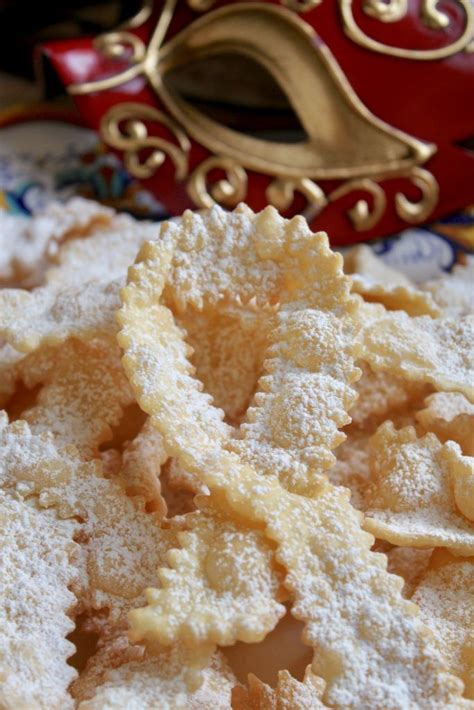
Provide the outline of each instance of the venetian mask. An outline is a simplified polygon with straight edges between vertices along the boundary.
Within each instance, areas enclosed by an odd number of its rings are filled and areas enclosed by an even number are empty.
[[[260,1],[167,0],[145,4],[139,14],[126,25],[95,39],[53,43],[42,48],[88,123],[99,131],[104,144],[121,155],[130,173],[141,180],[174,215],[186,207],[205,208],[215,203],[231,208],[243,200],[256,210],[270,203],[288,216],[301,212],[314,229],[327,229],[334,244],[364,240],[445,215],[474,201],[474,8],[471,0],[418,0],[278,0]]]

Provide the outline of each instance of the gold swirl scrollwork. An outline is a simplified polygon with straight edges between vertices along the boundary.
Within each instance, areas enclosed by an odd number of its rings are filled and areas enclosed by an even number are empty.
[[[372,208],[366,199],[359,199],[354,206],[348,210],[348,215],[356,231],[366,231],[374,227],[380,220],[385,210],[387,202],[384,190],[376,183],[372,180],[368,179],[360,179],[358,180],[352,180],[344,183],[329,195],[329,200],[333,202],[356,190],[368,193],[372,198]]]
[[[353,0],[339,0],[345,32],[354,42],[367,49],[382,54],[406,59],[430,61],[449,57],[459,52],[466,51],[472,51],[474,34],[474,8],[472,0],[452,0],[465,10],[465,24],[461,36],[449,45],[427,50],[419,50],[399,47],[385,44],[374,39],[368,35],[360,28],[355,19],[352,10]],[[408,0],[365,0],[363,7],[365,13],[383,22],[394,22],[405,17],[408,11]],[[450,24],[450,18],[448,14],[438,9],[438,0],[421,0],[421,18],[426,25],[435,29],[444,29]]]
[[[365,0],[363,7],[365,13],[377,19],[387,23],[399,21],[406,16],[408,9],[408,0],[388,0],[388,2],[381,0]],[[424,0],[421,5],[421,17],[426,25],[434,29],[441,29],[445,28],[449,25],[450,21],[449,15],[437,8],[438,0]]]
[[[437,8],[438,0],[425,0],[422,3],[421,15],[425,23],[430,27],[434,29],[442,29],[448,27],[450,23],[450,19],[448,14],[442,11]]]
[[[246,197],[247,189],[247,174],[243,167],[236,163],[233,159],[223,156],[212,156],[201,163],[193,172],[189,179],[187,187],[188,194],[196,206],[202,208],[210,208],[216,203],[222,206],[231,208],[235,206]],[[227,177],[209,185],[208,182],[208,173],[216,168],[225,171]]]
[[[395,22],[401,19],[406,15],[407,9],[407,0],[388,0],[388,2],[381,0],[364,0],[363,9],[366,14],[384,22]]]
[[[366,193],[346,213],[357,231],[370,230],[379,222],[388,204],[385,190],[376,182],[397,178],[408,179],[421,193],[420,199],[412,200],[401,191],[396,193],[394,207],[398,216],[410,223],[423,222],[432,212],[439,198],[439,186],[430,172],[417,166],[429,160],[435,148],[380,122],[359,102],[327,47],[321,64],[321,49],[308,33],[307,26],[296,14],[317,6],[323,0],[280,0],[286,8],[260,3],[242,3],[221,7],[198,20],[166,43],[166,35],[178,0],[163,0],[160,14],[147,45],[137,36],[123,29],[98,37],[96,46],[105,57],[118,60],[127,67],[118,74],[67,87],[72,94],[85,94],[110,89],[140,76],[151,84],[170,115],[146,104],[126,103],[113,105],[102,119],[100,130],[104,143],[123,152],[125,166],[132,175],[140,179],[151,177],[168,158],[173,162],[177,181],[187,179],[186,190],[196,207],[208,208],[217,203],[230,209],[247,196],[247,169],[268,175],[267,201],[282,211],[290,210],[302,195],[306,202],[302,214],[311,222],[331,203],[355,191]],[[275,80],[292,97],[293,79],[302,73],[306,78],[305,90],[311,98],[296,110],[309,135],[306,145],[277,145],[242,135],[211,119],[168,90],[162,78],[171,67],[181,65],[183,57],[204,56],[217,44],[223,48],[236,46],[237,38],[252,48],[252,54],[264,67],[271,67]],[[450,45],[433,50],[407,50],[382,44],[364,34],[355,21],[352,12],[353,0],[338,0],[348,35],[362,46],[387,54],[418,59],[435,59],[472,46],[474,31],[474,7],[471,0],[452,0],[465,9],[466,20],[463,35]],[[405,16],[409,7],[409,0],[357,0],[365,12],[385,22],[393,22]],[[423,21],[434,27],[445,27],[449,22],[448,15],[438,9],[436,0],[421,0]],[[312,136],[312,107],[319,97],[333,110],[328,112],[331,121],[317,126],[324,139]],[[353,140],[344,127],[355,124],[369,146],[376,131],[378,148],[372,152],[354,150]],[[189,134],[211,154],[189,174],[188,157],[191,147]],[[193,9],[204,13],[215,0],[186,0]],[[344,181],[328,195],[324,193],[317,182],[332,180]],[[158,124],[166,128],[164,135],[153,135],[150,124]],[[339,140],[339,154],[335,160],[334,140]],[[265,19],[266,32],[262,39],[260,22]],[[341,163],[340,155],[352,156],[347,164]],[[318,78],[318,72],[324,72],[325,82]],[[151,7],[149,0],[144,7],[147,13]],[[222,174],[214,179],[216,169]]]
[[[319,5],[323,0],[281,0],[283,5],[287,7],[291,10],[297,13],[303,13],[311,10]]]
[[[363,191],[373,199],[359,199],[354,206],[347,210],[347,214],[356,231],[367,231],[376,226],[385,212],[387,199],[384,189],[373,180],[367,178],[350,180],[342,184],[327,196],[320,186],[308,178],[294,179],[278,177],[271,181],[266,190],[266,197],[269,203],[282,212],[291,207],[296,193],[303,195],[308,203],[301,213],[310,222],[318,216],[328,204],[357,191]],[[195,205],[200,208],[209,208],[217,203],[225,207],[231,208],[245,198],[247,189],[247,176],[245,170],[232,159],[222,156],[212,156],[199,165],[192,174],[187,185],[188,194]],[[409,200],[401,191],[395,194],[395,207],[398,217],[409,223],[418,223],[426,220],[434,210],[439,198],[439,186],[433,175],[425,169],[416,167],[403,176],[421,191],[421,199],[417,201]],[[213,169],[225,170],[226,178],[209,185],[208,176]]]
[[[105,143],[112,147],[124,152],[124,164],[128,171],[134,176],[140,179],[150,178],[163,163],[168,155],[175,167],[177,181],[185,178],[188,172],[188,155],[190,148],[190,142],[186,135],[172,119],[153,107],[137,103],[122,103],[114,106],[106,113],[101,122],[100,131],[101,136]],[[150,135],[144,120],[164,125],[176,139],[177,145],[161,137]],[[146,157],[141,157],[146,150]]]
[[[93,81],[70,85],[68,89],[69,93],[75,95],[81,95],[109,89],[126,83],[143,73],[144,64],[147,51],[146,47],[139,37],[126,31],[108,33],[98,36],[94,42],[96,48],[105,56],[109,58],[127,60],[131,66],[118,74]]]
[[[439,186],[434,176],[428,170],[416,167],[406,176],[421,192],[423,197],[419,201],[413,202],[400,192],[395,195],[395,206],[398,216],[405,221],[411,223],[420,223],[427,219],[433,211],[439,199]]]
[[[130,62],[135,63],[142,61],[146,53],[146,49],[144,44],[139,37],[129,32],[122,31],[120,32],[111,32],[98,36],[94,42],[96,49],[102,53],[105,57],[113,59],[128,59]]]
[[[313,181],[308,178],[290,179],[280,177],[273,180],[268,186],[266,190],[266,195],[268,202],[281,211],[288,209],[291,205],[294,199],[295,192],[298,192],[306,198],[308,205],[304,211],[304,215],[309,222],[317,216],[322,210],[327,205],[328,201],[322,189]]]
[[[356,231],[368,231],[377,225],[384,213],[387,205],[387,199],[384,189],[373,180],[367,178],[350,180],[342,184],[327,196],[317,184],[306,178],[293,180],[280,177],[272,181],[266,191],[267,200],[280,211],[287,210],[293,202],[295,193],[300,192],[306,199],[308,204],[302,213],[309,222],[316,218],[328,204],[357,191],[363,191],[372,197],[370,202],[366,199],[360,199],[346,212]],[[398,217],[409,223],[419,223],[427,219],[433,211],[439,199],[439,186],[433,175],[425,169],[415,167],[403,176],[420,190],[422,197],[417,201],[412,201],[399,191],[395,196],[395,207]],[[379,179],[386,177],[381,175]]]
[[[157,68],[159,50],[172,17],[175,6],[177,0],[165,0],[160,16],[147,47],[138,36],[124,30],[104,34],[98,37],[95,41],[96,48],[107,57],[119,59],[127,59],[130,66],[114,75],[91,81],[68,85],[68,92],[73,95],[82,95],[107,90],[124,84],[141,75],[149,78],[149,74],[156,72]],[[143,12],[142,17],[149,17],[152,5],[147,1],[142,8]],[[125,26],[134,27],[139,18],[139,14]]]

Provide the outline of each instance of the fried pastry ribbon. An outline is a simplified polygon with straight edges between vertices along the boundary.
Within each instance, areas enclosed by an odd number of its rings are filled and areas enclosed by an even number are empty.
[[[275,690],[252,674],[249,675],[249,690],[239,687],[234,688],[232,695],[232,710],[290,710],[322,710],[327,707],[321,700],[324,689],[324,682],[312,673],[309,666],[305,672],[305,676],[303,682],[296,681],[287,671],[279,671],[277,684]]]
[[[359,335],[361,346],[361,359],[367,362],[374,371],[388,372],[403,377],[407,380],[432,384],[437,389],[443,391],[458,391],[465,395],[469,401],[474,401],[474,386],[472,382],[472,372],[474,368],[474,315],[448,316],[433,319],[428,316],[411,317],[402,311],[387,311],[382,305],[365,303],[361,313],[361,329]]]
[[[61,246],[55,260],[45,273],[43,283],[30,291],[19,288],[8,288],[0,290],[0,336],[20,352],[29,353],[44,345],[56,345],[72,337],[82,340],[88,340],[115,332],[114,314],[120,304],[118,293],[125,280],[126,271],[144,240],[156,238],[158,231],[154,224],[140,223],[125,215],[110,215],[107,209],[108,219],[102,229],[87,236],[77,236]]]
[[[26,707],[72,708],[67,688],[76,673],[66,662],[74,647],[64,637],[74,626],[65,613],[101,612],[107,625],[123,631],[126,627],[126,615],[130,609],[144,601],[143,589],[154,580],[157,566],[165,564],[165,554],[177,544],[175,530],[161,528],[159,514],[145,512],[142,499],[128,497],[120,475],[110,479],[103,478],[99,461],[82,461],[75,447],[58,448],[52,435],[47,433],[33,434],[25,421],[8,422],[4,414],[0,418],[0,516],[3,520],[1,565],[2,581],[11,604],[3,607],[0,613],[8,611],[0,644],[0,670],[3,682],[0,696],[6,707]],[[188,652],[188,665],[192,669],[193,660]],[[176,648],[169,653],[179,653]]]
[[[75,445],[84,458],[98,457],[98,446],[111,437],[111,427],[117,425],[125,408],[134,401],[131,390],[122,368],[117,347],[113,340],[96,340],[86,344],[72,339],[59,346],[42,348],[23,359],[16,367],[16,375],[29,389],[41,386],[36,402],[33,406],[22,412],[22,418],[28,421],[34,433],[51,432],[59,446]]]
[[[190,653],[183,647],[163,649],[137,658],[136,652],[131,653],[125,639],[120,637],[111,644],[104,646],[89,665],[83,683],[77,686],[78,710],[108,710],[112,708],[136,708],[140,710],[199,710],[211,708],[218,710],[230,710],[231,691],[237,681],[221,653],[216,652],[202,674],[202,683],[195,691],[188,688],[185,671],[190,662]]]
[[[99,461],[82,461],[75,447],[58,448],[50,433],[33,434],[26,421],[17,421],[9,425],[4,415],[0,421],[0,448],[2,455],[0,470],[0,486],[5,493],[28,500],[33,497],[41,508],[53,508],[63,520],[76,520],[83,553],[82,577],[75,587],[85,609],[111,609],[117,618],[127,612],[142,596],[143,588],[152,581],[157,565],[164,562],[166,552],[176,544],[176,532],[160,528],[160,518],[156,513],[146,514],[142,500],[127,497],[121,477],[104,479]]]
[[[458,392],[437,392],[426,398],[425,407],[416,413],[415,418],[426,432],[432,431],[442,441],[452,440],[459,444],[464,454],[474,457],[474,405]]]
[[[76,598],[68,589],[77,577],[75,560],[79,547],[73,542],[74,524],[69,521],[59,520],[53,511],[40,510],[35,504],[27,505],[0,490],[0,571],[2,603],[0,610],[0,707],[7,709],[48,707],[52,710],[72,710],[73,702],[66,690],[77,673],[67,663],[67,658],[74,654],[74,645],[65,639],[75,626],[68,615],[76,603]]]
[[[451,272],[437,279],[431,280],[420,287],[431,294],[437,304],[446,315],[459,316],[474,314],[474,255],[464,255],[465,263],[455,265]]]
[[[427,696],[440,706],[463,707],[461,681],[449,675],[414,607],[400,596],[401,580],[386,573],[386,558],[370,552],[373,538],[360,529],[361,516],[349,504],[348,491],[331,486],[324,473],[334,460],[331,450],[344,439],[338,429],[349,421],[346,412],[356,396],[351,386],[358,374],[352,363],[356,350],[357,303],[349,294],[350,283],[342,274],[340,257],[330,252],[325,234],[311,234],[303,219],[283,220],[271,207],[256,215],[243,206],[230,215],[215,207],[205,218],[186,213],[180,225],[163,225],[161,240],[143,247],[122,294],[123,307],[118,316],[121,327],[119,342],[124,349],[124,365],[140,404],[163,435],[168,450],[209,487],[213,504],[226,516],[242,525],[263,527],[277,548],[276,557],[287,571],[285,583],[294,598],[293,614],[305,622],[305,641],[315,649],[312,670],[328,683],[322,700],[328,704],[350,708],[422,707]],[[244,303],[254,295],[257,303],[278,303],[269,337],[268,357],[255,399],[239,432],[230,430],[194,377],[184,333],[176,323],[169,305],[184,309],[189,302],[197,308],[238,296]],[[183,627],[171,633],[172,590],[162,589],[149,594],[149,607],[133,612],[132,623],[136,637],[183,633]],[[194,563],[192,546],[185,546],[180,557]],[[199,641],[207,638],[204,627]]]
[[[358,245],[347,252],[344,257],[344,271],[351,276],[353,291],[362,295],[366,301],[382,303],[389,310],[402,310],[412,316],[427,315],[435,317],[441,315],[441,310],[434,301],[431,294],[416,287],[407,276],[387,265],[383,260],[376,256],[372,248],[367,245]]]
[[[459,446],[453,442],[442,444],[432,432],[419,439],[413,427],[409,427],[396,431],[391,422],[387,422],[378,429],[371,441],[370,465],[373,483],[368,493],[365,528],[378,537],[394,544],[418,547],[446,547],[464,555],[474,555],[474,458],[462,456]]]
[[[0,286],[19,285],[30,288],[40,281],[44,270],[54,257],[60,243],[70,238],[89,235],[96,229],[107,225],[113,215],[113,210],[91,201],[76,197],[70,200],[65,204],[51,203],[41,212],[36,213],[33,218],[25,218],[0,210]]]
[[[431,630],[441,651],[448,660],[450,670],[460,676],[465,682],[465,696],[474,700],[474,558],[457,558],[442,549],[435,552],[428,568],[420,580],[412,598],[420,607],[422,619]]]

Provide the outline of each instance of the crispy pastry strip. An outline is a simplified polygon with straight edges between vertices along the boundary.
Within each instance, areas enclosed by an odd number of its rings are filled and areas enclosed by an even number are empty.
[[[238,687],[234,688],[232,695],[232,710],[290,710],[321,710],[328,707],[321,700],[324,689],[324,682],[313,674],[309,665],[305,672],[305,676],[302,682],[296,680],[285,670],[279,672],[277,684],[275,689],[262,682],[253,674],[249,674],[249,689]]]
[[[391,422],[385,422],[371,440],[370,465],[373,483],[367,494],[365,528],[378,537],[394,544],[416,547],[446,547],[463,555],[474,555],[474,507],[472,503],[474,487],[474,458],[462,456],[459,446],[453,442],[442,444],[432,432],[418,439],[413,426],[396,431]]]
[[[437,644],[444,656],[448,659],[449,669],[461,677],[465,685],[465,696],[474,700],[474,558],[457,558],[442,549],[435,552],[412,597],[420,608],[421,618],[433,633]]]
[[[162,229],[162,240],[145,246],[123,292],[119,340],[125,351],[124,364],[141,407],[150,414],[171,452],[209,487],[214,502],[230,518],[261,526],[277,546],[277,558],[287,570],[286,585],[294,596],[294,614],[306,623],[305,638],[315,651],[312,669],[327,681],[324,702],[350,708],[421,707],[427,695],[440,705],[463,707],[461,682],[449,675],[414,607],[400,596],[402,581],[385,573],[386,558],[370,552],[373,538],[360,529],[361,517],[349,504],[347,491],[331,486],[323,472],[334,461],[330,450],[343,440],[338,428],[348,421],[346,410],[355,398],[351,385],[358,373],[352,364],[356,349],[355,338],[356,304],[349,294],[349,282],[342,276],[340,259],[329,251],[324,235],[312,235],[302,220],[284,221],[271,208],[256,216],[242,208],[229,217],[216,208],[207,219],[186,217],[179,234],[170,225]],[[187,358],[191,351],[165,302],[173,301],[183,309],[190,298],[198,309],[235,289],[244,301],[254,289],[257,300],[266,301],[273,291],[280,304],[264,376],[240,438],[231,439],[220,412],[212,407],[195,378]],[[134,611],[133,622],[142,637],[153,605],[152,599],[147,609]],[[223,242],[205,233],[212,221],[226,225]],[[203,264],[207,264],[209,288],[204,298],[201,283]],[[252,254],[257,252],[264,265],[260,270],[252,266]],[[236,257],[247,237],[244,260]],[[219,265],[219,250],[229,258]],[[159,614],[160,624],[166,624],[166,617]]]
[[[387,311],[379,304],[364,304],[361,315],[362,325],[359,336],[362,349],[360,356],[376,371],[388,372],[416,382],[429,383],[441,391],[458,391],[465,395],[470,401],[474,401],[474,387],[472,377],[474,366],[474,315],[448,316],[433,319],[428,316],[420,316],[412,318],[403,311]]]
[[[29,422],[31,428],[35,433],[52,432],[58,446],[74,445],[85,458],[97,457],[99,445],[111,437],[111,427],[117,425],[125,408],[135,400],[122,368],[118,350],[113,340],[102,339],[86,343],[71,339],[59,346],[41,349],[22,360],[16,368],[17,377],[29,388],[41,385],[35,405],[22,413],[22,418]]]
[[[156,238],[159,230],[155,225],[137,222],[127,216],[113,216],[103,228],[87,237],[73,239],[60,247],[55,264],[46,271],[44,279],[45,283],[30,291],[18,288],[0,289],[0,336],[20,352],[29,353],[45,345],[56,345],[70,338],[88,340],[115,332],[114,314],[120,304],[119,289],[125,281],[127,268],[145,240]]]
[[[2,287],[20,285],[27,287],[35,286],[41,280],[44,270],[54,257],[60,243],[71,238],[88,236],[98,228],[105,227],[113,217],[113,210],[91,201],[77,197],[70,200],[65,204],[49,203],[44,210],[35,214],[32,218],[24,218],[17,215],[12,215],[0,209],[0,283]]]
[[[77,673],[66,661],[75,651],[73,644],[65,639],[75,626],[67,614],[76,606],[76,598],[69,590],[77,574],[75,558],[79,549],[72,539],[76,525],[70,521],[59,520],[54,511],[40,510],[34,503],[28,504],[0,490],[0,582],[2,601],[0,609],[0,707],[10,710],[22,708],[49,708],[53,710],[72,710],[73,704],[67,690]]]
[[[390,310],[403,310],[411,316],[427,315],[434,317],[441,315],[441,310],[437,305],[431,294],[416,287],[405,275],[389,266],[375,254],[371,247],[362,244],[356,246],[344,255],[344,271],[351,276],[353,292],[361,294],[366,301],[380,303]]]
[[[459,444],[465,455],[474,456],[474,405],[465,398],[460,392],[436,392],[425,399],[425,408],[416,413],[415,418],[426,432],[434,432],[441,441],[452,440]]]

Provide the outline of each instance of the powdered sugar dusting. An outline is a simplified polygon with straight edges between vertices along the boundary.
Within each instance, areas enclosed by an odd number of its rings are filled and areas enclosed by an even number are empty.
[[[111,427],[118,424],[124,408],[133,402],[132,392],[121,365],[119,349],[113,342],[105,340],[86,343],[70,340],[60,347],[44,348],[28,356],[17,368],[18,375],[29,388],[42,384],[35,407],[23,412],[22,416],[30,425],[33,432],[52,432],[58,445],[74,444],[84,457],[97,456],[99,445],[111,437]]]
[[[474,310],[474,259],[472,255],[465,257],[467,263],[455,265],[452,272],[441,277],[423,284],[422,288],[432,295],[435,301],[445,314],[453,316],[461,316],[473,314]]]
[[[414,406],[431,389],[422,383],[411,381],[386,371],[374,372],[367,363],[362,361],[358,364],[362,371],[362,377],[354,384],[359,396],[355,407],[351,411],[352,424],[359,429],[370,428],[381,423],[390,415],[407,407]]]
[[[405,598],[411,598],[415,589],[423,575],[428,569],[433,552],[433,548],[392,547],[386,554],[388,562],[387,568],[390,573],[402,577],[405,583],[403,591]]]
[[[27,424],[21,421],[8,425],[4,419],[1,435],[2,464],[0,468],[0,483],[3,489],[23,498],[37,496],[40,507],[56,509],[63,520],[75,520],[77,528],[75,535],[81,544],[77,567],[80,573],[74,584],[75,593],[84,609],[109,609],[111,621],[124,624],[127,611],[144,601],[143,589],[155,580],[157,568],[164,563],[166,552],[176,544],[176,533],[171,530],[162,530],[158,518],[145,512],[142,500],[129,498],[120,479],[106,479],[101,476],[100,464],[96,461],[82,462],[75,448],[57,449],[50,434],[33,435]]]
[[[200,710],[204,708],[214,708],[218,710],[229,710],[231,690],[235,682],[235,678],[220,654],[215,654],[210,664],[203,672],[203,682],[196,691],[189,691],[186,684],[186,669],[189,663],[185,649],[164,649],[159,652],[141,661],[126,662],[114,668],[109,668],[104,672],[100,683],[92,697],[79,703],[78,710],[104,710],[104,708],[125,708],[132,710],[154,710],[158,707],[162,710]]]
[[[259,530],[250,531],[220,516],[216,511],[202,506],[200,513],[192,515],[188,520],[188,529],[178,536],[183,549],[175,550],[169,557],[171,569],[160,569],[161,589],[148,593],[148,607],[132,612],[131,619],[134,640],[143,640],[149,637],[167,645],[176,639],[197,645],[208,642],[229,645],[239,639],[251,643],[262,639],[285,613],[285,607],[276,600],[282,579],[273,562],[273,549]]]
[[[73,561],[77,546],[73,543],[74,522],[58,520],[53,511],[43,511],[0,491],[0,575],[2,591],[2,604],[0,608],[0,707],[5,708],[37,708],[56,710],[67,710],[74,707],[66,689],[77,673],[65,662],[74,652],[74,646],[64,638],[74,627],[67,614],[75,605],[76,599],[68,589],[76,573]]]
[[[330,706],[370,710],[374,708],[421,708],[456,707],[461,686],[453,677],[447,676],[446,668],[427,637],[414,609],[400,595],[402,581],[386,573],[384,556],[370,552],[371,538],[361,531],[357,512],[347,504],[347,492],[343,489],[329,488],[316,499],[308,499],[290,494],[282,495],[276,507],[268,511],[269,533],[279,544],[277,556],[289,571],[285,582],[294,595],[293,615],[305,622],[304,640],[316,650],[311,669],[326,680],[327,687],[322,699]]]
[[[47,270],[44,285],[34,289],[30,292],[22,289],[3,289],[0,293],[0,334],[17,349],[29,353],[44,344],[57,344],[72,336],[86,340],[115,330],[114,314],[119,306],[119,289],[125,282],[127,270],[143,241],[157,238],[160,229],[154,225],[139,223],[126,216],[112,216],[106,211],[106,226],[86,237],[77,238],[66,243],[60,248],[55,258],[56,263]],[[82,223],[75,213],[82,211],[73,205],[72,212],[80,227]],[[90,213],[87,202],[83,217]],[[69,214],[66,206],[65,215]]]
[[[405,377],[410,380],[430,383],[440,390],[458,391],[464,394],[470,401],[474,401],[474,385],[472,374],[474,367],[474,316],[446,317],[435,319],[425,316],[412,318],[402,311],[387,312],[381,306],[369,309],[367,305],[363,309],[363,325],[360,335],[362,350],[361,357],[368,362],[375,371],[385,371]]]
[[[169,224],[167,228],[172,236],[176,246],[174,252],[167,288],[164,295],[166,303],[175,304],[178,309],[190,303],[200,309],[208,302],[212,303],[239,295],[244,302],[255,297],[260,304],[272,301],[281,289],[281,274],[278,264],[278,255],[274,253],[263,259],[260,255],[262,241],[252,212],[243,206],[229,214],[217,206],[202,216],[191,212],[184,212],[179,224]]]
[[[235,439],[229,452],[229,435],[218,413],[193,379],[183,335],[160,300],[166,283],[175,278],[166,295],[184,308],[188,298],[199,309],[228,287],[223,285],[240,273],[240,264],[230,266],[224,275],[211,276],[209,291],[205,291],[187,256],[183,259],[189,278],[180,287],[173,271],[176,262],[171,241],[168,253],[158,244],[144,249],[124,291],[119,340],[126,353],[124,362],[141,406],[152,416],[172,454],[207,484],[223,513],[245,525],[265,525],[266,533],[277,545],[277,559],[288,571],[285,584],[294,596],[293,613],[306,623],[305,639],[315,650],[313,670],[328,682],[323,700],[331,705],[353,708],[460,707],[461,684],[447,673],[442,660],[432,646],[412,606],[400,596],[402,581],[385,573],[385,558],[370,552],[372,538],[360,529],[360,516],[348,503],[348,492],[331,486],[321,474],[309,499],[286,490],[275,474],[291,463],[323,471],[331,459],[330,448],[340,442],[336,429],[347,421],[345,411],[355,399],[350,384],[358,375],[351,363],[358,346],[354,341],[355,302],[349,295],[349,284],[340,272],[340,259],[329,254],[325,237],[310,234],[301,219],[291,223],[275,220],[272,210],[258,215],[257,252],[263,260],[270,256],[282,270],[279,318],[268,363],[241,439]],[[163,602],[160,590],[149,592],[149,605],[134,618],[143,623],[140,634],[170,634],[168,620],[178,614],[180,605],[153,618],[153,604]],[[253,433],[264,441],[269,428],[268,445],[276,450],[275,470],[265,470],[265,460],[251,460],[257,470],[245,465],[240,457]],[[174,567],[196,560],[197,537],[182,535],[182,549],[172,553],[172,569],[160,573],[169,585],[177,580]],[[314,397],[323,396],[331,414],[321,425],[322,408],[313,403],[302,376],[304,371]],[[205,249],[205,234],[190,231],[190,251]],[[199,628],[201,642],[215,638],[213,624]],[[213,577],[208,570],[198,575],[199,584]],[[294,450],[286,437],[294,431],[297,435]],[[286,384],[285,397],[291,396],[289,408],[279,391]],[[204,524],[203,510],[196,516],[197,525]],[[312,437],[322,437],[319,452]],[[304,324],[315,324],[309,336]],[[265,409],[266,400],[276,406]],[[241,209],[249,220],[251,212]],[[215,210],[219,220],[225,214]],[[225,247],[230,254],[232,242]]]
[[[140,496],[146,501],[148,510],[151,508],[160,515],[164,516],[166,512],[166,505],[161,494],[161,487],[160,478],[161,468],[168,458],[164,445],[163,438],[148,418],[135,438],[125,446],[123,454],[123,463],[121,475],[129,495]]]
[[[105,334],[114,332],[113,314],[119,305],[118,293],[121,281],[113,281],[109,283],[99,282],[92,282],[79,285],[73,285],[52,290],[47,287],[41,287],[31,292],[21,290],[5,289],[0,292],[0,333],[13,347],[22,352],[29,353],[44,345],[56,345],[71,337],[75,337],[86,340]]]
[[[442,442],[453,440],[459,444],[464,454],[474,457],[474,405],[467,400],[465,396],[457,392],[437,392],[425,399],[425,408],[416,413],[416,419],[426,432],[431,431],[435,433]]]
[[[371,441],[371,466],[373,485],[368,491],[365,527],[379,537],[395,544],[426,547],[435,546],[451,548],[463,554],[474,554],[474,527],[467,518],[463,516],[456,504],[456,480],[473,467],[473,460],[462,456],[458,446],[453,443],[442,445],[433,433],[418,439],[413,428],[408,427],[397,432],[388,421],[378,431]]]
[[[459,559],[443,553],[436,553],[431,566],[425,573],[420,581],[412,598],[420,606],[420,617],[433,633],[437,646],[448,661],[450,671],[460,676],[465,684],[465,696],[474,700],[474,668],[472,662],[472,657],[474,650],[474,559]]]
[[[0,209],[0,282],[3,286],[21,284],[27,286],[35,285],[41,278],[48,261],[57,249],[60,242],[73,236],[84,236],[93,231],[96,227],[105,225],[112,217],[114,211],[97,203],[79,198],[73,198],[67,204],[50,203],[43,212],[38,213],[31,219],[9,214]]]
[[[186,310],[178,315],[177,322],[185,329],[187,341],[194,350],[190,360],[196,368],[196,376],[204,385],[205,391],[211,395],[216,407],[223,409],[229,422],[237,424],[246,411],[254,393],[263,364],[264,356],[268,343],[269,332],[274,325],[275,314],[273,309],[239,305],[235,302],[221,301],[214,307],[207,305],[205,311],[200,311],[188,306]]]

